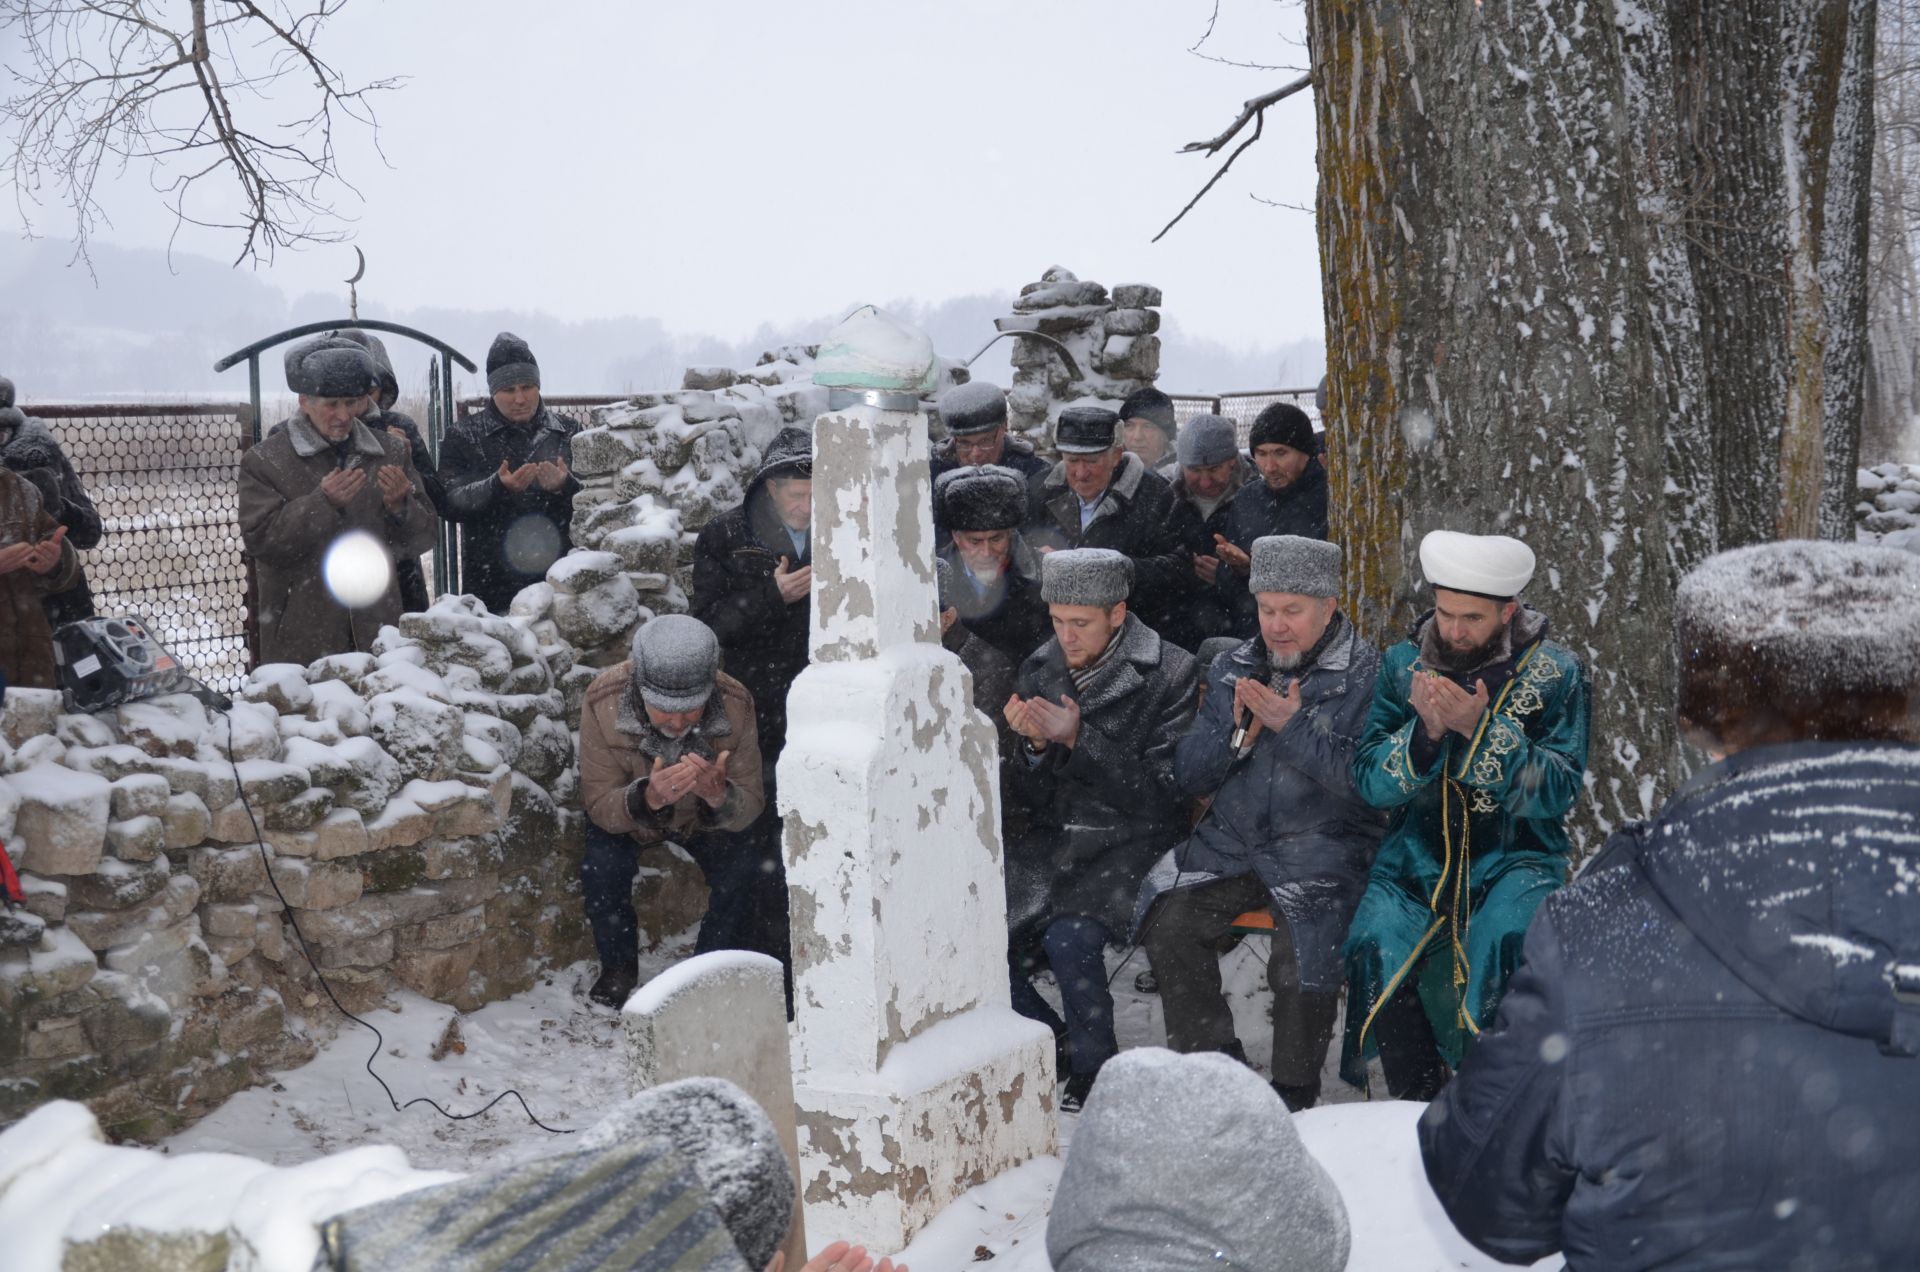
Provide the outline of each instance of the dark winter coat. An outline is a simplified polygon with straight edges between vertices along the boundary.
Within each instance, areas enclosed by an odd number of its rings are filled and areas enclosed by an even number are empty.
[[[1029,479],[1029,524],[1024,533],[1034,548],[1108,548],[1134,559],[1136,573],[1128,607],[1151,626],[1183,588],[1179,577],[1192,569],[1172,531],[1172,492],[1167,480],[1149,471],[1136,455],[1126,453],[1090,523],[1082,530],[1078,498],[1066,484],[1063,462]]]
[[[0,681],[24,688],[55,688],[57,683],[51,628],[43,601],[53,591],[71,586],[79,570],[77,555],[69,540],[63,543],[60,560],[52,572],[41,576],[23,567],[0,575]],[[0,548],[44,541],[57,531],[57,523],[44,509],[37,486],[10,470],[0,467]]]
[[[1423,1156],[1436,1193],[1461,1233],[1492,1256],[1521,1263],[1561,1251],[1572,1268],[1913,1268],[1920,1253],[1920,886],[1920,749],[1892,744],[1798,743],[1747,750],[1701,773],[1652,823],[1618,834],[1577,883],[1546,901],[1527,936],[1524,959],[1495,1018],[1420,1125]]]
[[[1253,633],[1240,630],[1239,606],[1235,596],[1246,591],[1246,579],[1223,565],[1216,573],[1215,584],[1206,584],[1193,572],[1189,559],[1185,572],[1176,576],[1177,586],[1157,627],[1165,636],[1193,652],[1207,639],[1227,636],[1250,637]],[[1257,472],[1244,458],[1237,458],[1233,486],[1209,514],[1187,492],[1184,472],[1171,478],[1172,507],[1171,528],[1182,552],[1187,556],[1217,556],[1216,535],[1229,536],[1231,509],[1236,493],[1250,481],[1260,481]]]
[[[1030,894],[1035,874],[1009,866],[1009,915],[1016,922],[1040,908],[1050,919],[1071,914],[1096,919],[1118,940],[1126,931],[1140,884],[1154,860],[1186,835],[1187,806],[1174,775],[1174,747],[1194,717],[1198,670],[1192,656],[1128,614],[1115,657],[1084,690],[1075,690],[1057,640],[1050,640],[1020,666],[1017,691],[1023,698],[1040,694],[1056,704],[1064,693],[1078,703],[1081,714],[1079,739],[1072,749],[1053,744],[1036,759],[1020,756],[1015,795],[1030,814],[1033,830],[1018,850],[1025,864],[1036,864],[1041,897]],[[1023,896],[1013,897],[1017,874]]]
[[[1266,646],[1257,637],[1217,657],[1209,670],[1204,706],[1175,749],[1174,773],[1184,795],[1214,797],[1190,840],[1157,864],[1142,891],[1141,915],[1161,892],[1251,873],[1257,874],[1292,931],[1304,989],[1331,993],[1342,981],[1340,947],[1385,829],[1386,816],[1361,799],[1351,777],[1351,758],[1365,727],[1380,663],[1379,654],[1342,617],[1341,630],[1297,685],[1303,705],[1278,735],[1261,730],[1247,756],[1237,758],[1231,746],[1234,686],[1241,679],[1269,680]]]
[[[418,425],[409,415],[399,411],[376,408],[366,419],[369,426],[378,429],[398,429],[408,445],[410,456],[430,502],[438,515],[445,518],[447,509],[444,485],[439,479],[435,462]],[[409,557],[397,563],[403,608],[407,612],[423,611],[432,600],[419,558]]]
[[[1323,540],[1329,538],[1328,477],[1321,459],[1315,456],[1292,486],[1280,491],[1272,490],[1257,473],[1235,495],[1228,506],[1226,536],[1233,545],[1250,554],[1255,539],[1276,535],[1292,535]],[[1215,593],[1220,602],[1230,607],[1235,617],[1233,635],[1245,639],[1258,631],[1257,604],[1248,589],[1247,576],[1225,566],[1216,574]]]
[[[104,524],[78,475],[46,423],[36,418],[19,416],[10,431],[0,423],[0,465],[27,477],[41,492],[43,509],[67,531],[65,542],[82,551],[94,549],[102,539]],[[72,584],[43,597],[48,621],[54,628],[95,615],[94,601],[83,566],[78,566]]]
[[[1038,557],[1017,533],[1006,572],[984,592],[977,592],[957,549],[950,544],[938,554],[947,560],[952,572],[952,599],[962,625],[1005,656],[1015,668],[1053,636],[1049,611],[1040,594]]]
[[[326,549],[343,534],[356,529],[369,533],[386,548],[390,560],[427,551],[436,540],[438,524],[402,441],[354,422],[345,463],[368,474],[360,492],[343,508],[335,508],[318,487],[343,462],[303,417],[296,417],[242,455],[239,477],[238,517],[247,553],[254,559],[259,599],[260,661],[305,664],[331,654],[369,649],[382,626],[397,622],[402,608],[396,576],[378,602],[352,611],[335,602],[323,579]],[[399,517],[388,514],[375,475],[380,466],[402,467],[414,487]]]
[[[573,501],[581,483],[572,474],[558,491],[546,491],[535,484],[519,494],[509,493],[499,481],[498,470],[503,460],[513,469],[528,463],[564,459],[571,469],[571,440],[581,426],[569,417],[550,413],[543,403],[527,425],[512,425],[490,401],[483,410],[454,424],[442,443],[438,478],[443,487],[447,519],[460,524],[461,590],[476,596],[494,613],[505,613],[515,595],[526,586],[544,580],[548,566],[571,549],[570,527]]]
[[[744,684],[754,700],[762,758],[770,770],[784,746],[787,726],[787,694],[794,680],[809,661],[810,606],[806,595],[789,604],[783,600],[773,576],[783,556],[791,569],[812,564],[810,535],[802,537],[800,555],[775,510],[766,484],[770,471],[794,458],[775,441],[763,456],[762,466],[749,483],[743,504],[708,523],[697,536],[694,552],[691,613],[713,629],[721,647],[726,671]]]
[[[1022,741],[1007,723],[1004,707],[1015,688],[1015,664],[1002,653],[957,621],[941,638],[943,647],[960,659],[972,677],[974,706],[993,724],[999,748],[1000,768],[999,790],[1006,792],[1013,777],[1009,764],[1020,759],[1018,751]],[[1003,795],[1002,802],[1003,823],[1009,804]]]

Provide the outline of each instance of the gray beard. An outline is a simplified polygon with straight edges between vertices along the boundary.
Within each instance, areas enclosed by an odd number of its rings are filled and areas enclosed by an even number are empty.
[[[1287,654],[1278,654],[1268,650],[1268,656],[1269,664],[1272,669],[1285,672],[1296,670],[1301,664],[1305,655],[1305,651],[1299,651]]]

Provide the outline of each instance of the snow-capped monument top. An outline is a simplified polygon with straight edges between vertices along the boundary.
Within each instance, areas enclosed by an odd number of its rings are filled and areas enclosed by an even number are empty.
[[[924,396],[936,387],[937,360],[930,337],[875,306],[868,305],[853,311],[830,333],[819,349],[813,377],[815,385],[858,391],[901,392]]]

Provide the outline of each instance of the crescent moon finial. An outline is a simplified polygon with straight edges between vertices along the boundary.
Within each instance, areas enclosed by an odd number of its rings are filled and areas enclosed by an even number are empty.
[[[344,281],[354,285],[364,277],[366,266],[364,254],[356,245],[354,249],[356,253],[357,265],[355,273],[348,279]]]

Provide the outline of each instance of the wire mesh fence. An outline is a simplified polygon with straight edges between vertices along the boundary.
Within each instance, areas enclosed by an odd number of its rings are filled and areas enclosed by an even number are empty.
[[[1318,431],[1323,428],[1314,387],[1305,388],[1240,391],[1211,395],[1172,395],[1177,420],[1181,423],[1198,414],[1218,414],[1234,422],[1239,443],[1245,449],[1253,423],[1261,411],[1275,402],[1288,402],[1304,410]]]
[[[23,404],[23,411],[44,421],[62,445],[103,519],[101,544],[81,554],[97,608],[104,615],[138,615],[190,673],[216,689],[238,689],[249,667],[250,612],[246,565],[237,516],[237,480],[240,457],[251,440],[250,408],[244,403],[145,403],[137,404]]]

